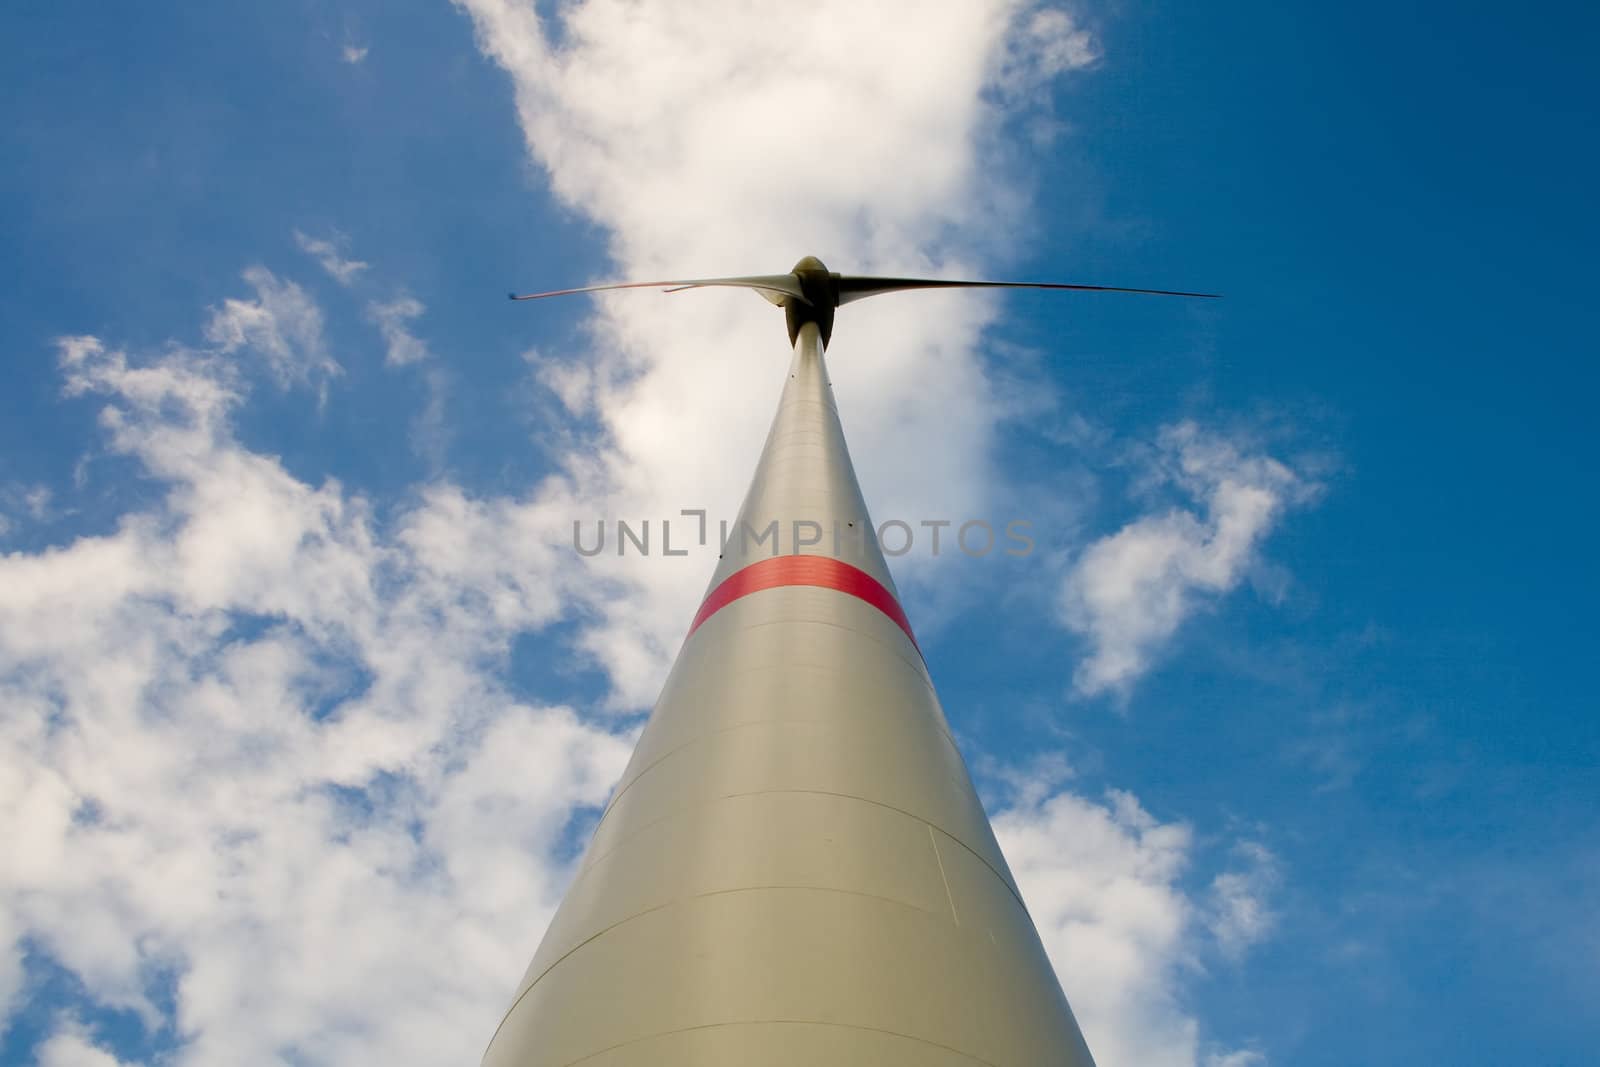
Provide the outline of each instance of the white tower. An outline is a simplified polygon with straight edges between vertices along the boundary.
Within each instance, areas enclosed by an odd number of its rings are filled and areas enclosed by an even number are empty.
[[[758,288],[787,309],[794,352],[787,383],[739,519],[655,708],[573,881],[482,1061],[488,1067],[1091,1067],[1093,1062],[973,787],[881,553],[851,464],[823,358],[835,306],[858,295],[940,283],[843,278],[808,257],[791,275],[715,281]]]

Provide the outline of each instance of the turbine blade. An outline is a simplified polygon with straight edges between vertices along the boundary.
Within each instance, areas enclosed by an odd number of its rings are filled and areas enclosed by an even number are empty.
[[[1051,290],[1112,292],[1204,298],[1219,298],[1220,294],[1137,288],[1057,283],[979,281],[839,276],[837,280],[840,305],[878,294],[917,289],[964,288],[1025,288]]]
[[[519,301],[566,295],[637,288],[659,288],[671,292],[704,287],[741,287],[755,290],[774,304],[783,306],[785,298],[809,303],[802,290],[798,278],[792,274],[763,276],[749,276],[705,279],[688,279],[602,284],[527,294],[510,293],[510,299]]]

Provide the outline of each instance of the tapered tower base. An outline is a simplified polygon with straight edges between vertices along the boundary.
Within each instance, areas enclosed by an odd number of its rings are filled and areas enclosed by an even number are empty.
[[[851,465],[826,374],[818,326],[801,326],[788,382],[740,518],[748,537],[735,536],[583,863],[485,1056],[484,1067],[1043,1067],[1094,1066],[957,751],[872,529]],[[776,522],[776,541],[755,540]]]

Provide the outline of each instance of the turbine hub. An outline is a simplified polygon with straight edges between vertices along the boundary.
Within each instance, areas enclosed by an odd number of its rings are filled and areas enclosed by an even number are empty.
[[[801,328],[808,322],[815,322],[818,326],[822,345],[826,347],[831,338],[836,308],[839,302],[838,275],[829,271],[817,257],[805,256],[796,263],[792,272],[799,282],[807,303],[795,300],[786,300],[784,304],[789,337],[792,345],[796,343]]]

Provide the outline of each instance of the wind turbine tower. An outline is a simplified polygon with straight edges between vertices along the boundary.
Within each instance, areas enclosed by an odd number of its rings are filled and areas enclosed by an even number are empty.
[[[1094,1063],[969,778],[883,555],[853,470],[824,360],[837,306],[868,296],[910,288],[993,286],[1208,295],[1089,286],[839,276],[807,256],[789,274],[595,286],[532,297],[615,288],[737,286],[754,289],[785,310],[793,356],[777,411],[733,532],[641,738],[588,846],[586,855],[481,1062],[486,1067],[1090,1067]]]

